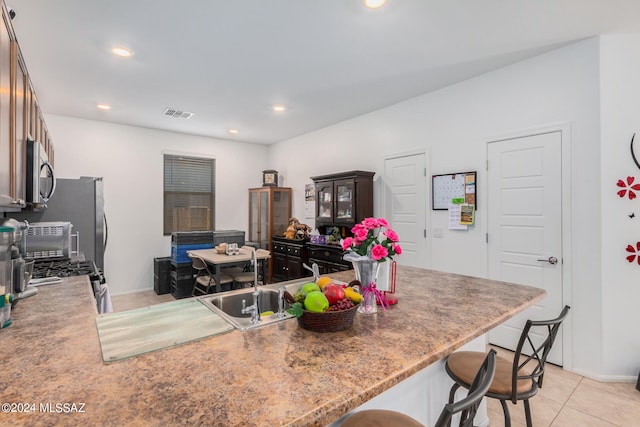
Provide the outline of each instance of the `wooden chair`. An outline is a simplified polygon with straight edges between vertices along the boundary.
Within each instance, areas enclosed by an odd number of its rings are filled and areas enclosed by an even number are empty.
[[[513,360],[497,357],[496,362],[496,373],[486,396],[500,400],[504,414],[504,427],[511,427],[510,417],[507,401],[511,401],[515,404],[521,399],[524,403],[527,427],[532,427],[532,423],[529,399],[534,396],[542,385],[546,360],[554,342],[561,324],[568,314],[570,307],[566,305],[559,316],[553,320],[539,321],[528,320],[525,325],[516,348]],[[462,351],[452,353],[448,358],[445,365],[446,371],[455,383],[451,389],[449,401],[452,402],[456,391],[459,387],[469,388],[473,377],[473,373],[482,362],[483,353],[475,352]]]
[[[234,278],[226,274],[220,273],[220,283],[217,283],[215,279],[215,275],[210,271],[205,261],[200,257],[193,255],[189,255],[192,261],[192,267],[197,271],[196,278],[192,292],[192,296],[211,294],[211,288],[215,287],[216,292],[221,292],[221,284],[232,283]]]
[[[460,427],[471,427],[478,408],[493,379],[496,367],[496,351],[491,349],[484,359],[471,382],[467,396],[458,402],[446,403],[434,427],[448,427],[454,414],[460,414]],[[424,427],[421,423],[406,415],[395,411],[374,409],[357,412],[350,416],[342,423],[340,427]]]

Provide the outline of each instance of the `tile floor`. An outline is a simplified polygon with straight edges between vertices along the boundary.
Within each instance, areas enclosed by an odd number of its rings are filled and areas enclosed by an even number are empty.
[[[548,364],[543,386],[535,397],[530,400],[534,427],[603,427],[622,426],[627,427],[640,426],[640,391],[635,390],[635,383],[603,383],[566,371],[559,367]],[[175,300],[170,294],[158,295],[152,290],[111,297],[115,311],[122,311]],[[498,400],[488,398],[488,413],[492,427],[504,427],[503,411]],[[526,426],[522,401],[516,405],[510,404],[512,427],[521,427]],[[497,348],[498,354],[508,358],[513,355],[506,350]]]
[[[537,427],[583,427],[640,426],[640,391],[635,390],[635,383],[603,383],[566,371],[559,367],[547,363],[543,386],[530,401],[533,425]],[[504,421],[502,407],[497,399],[488,399],[488,413],[492,427],[504,427]],[[511,414],[512,427],[522,427],[526,425],[523,403],[514,404],[509,403],[509,410]],[[496,347],[498,354],[511,359],[514,353]]]
[[[164,302],[175,301],[174,297],[170,293],[161,295],[157,295],[152,289],[147,291],[144,291],[126,294],[112,296],[112,303],[113,307],[116,312],[149,306]]]

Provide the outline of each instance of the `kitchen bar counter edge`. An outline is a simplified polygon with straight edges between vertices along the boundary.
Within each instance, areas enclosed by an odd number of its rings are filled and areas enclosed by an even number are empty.
[[[0,425],[189,425],[258,426],[289,425],[293,426],[326,425],[432,364],[543,298],[546,292],[536,288],[409,267],[397,267],[399,305],[374,315],[357,314],[352,328],[342,332],[323,334],[302,330],[293,319],[245,332],[235,331],[112,363],[103,363],[95,323],[97,314],[90,284],[85,276],[64,279],[63,284],[43,286],[37,296],[20,301],[12,312],[13,325],[0,333],[5,350],[0,382],[5,387],[0,396],[2,403],[33,403],[35,411],[0,413]],[[82,412],[39,411],[48,404],[82,404]],[[347,282],[353,279],[353,270],[331,275],[335,279]]]

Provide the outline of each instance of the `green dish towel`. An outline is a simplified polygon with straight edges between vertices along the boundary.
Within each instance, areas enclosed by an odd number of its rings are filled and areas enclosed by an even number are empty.
[[[103,360],[110,362],[158,350],[230,331],[234,328],[215,313],[206,307],[199,299],[189,298],[132,310],[99,315],[96,319],[96,323],[100,342]]]

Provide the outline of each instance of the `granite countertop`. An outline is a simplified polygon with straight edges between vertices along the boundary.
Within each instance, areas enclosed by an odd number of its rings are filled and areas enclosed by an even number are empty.
[[[33,404],[29,413],[0,413],[0,424],[37,426],[66,425],[162,426],[170,425],[272,426],[277,425],[305,426],[327,424],[499,324],[544,297],[545,291],[535,288],[408,267],[398,267],[397,306],[375,315],[357,314],[352,329],[342,332],[323,334],[300,329],[294,319],[244,332],[236,331],[116,362],[104,363],[101,356],[95,321],[97,314],[90,284],[85,276],[66,279],[60,284],[41,287],[38,295],[19,302],[12,312],[13,325],[1,331],[3,368],[0,372],[1,403]],[[336,280],[351,281],[353,271],[332,274]],[[49,403],[53,412],[59,403],[60,413],[42,412],[40,407]]]

